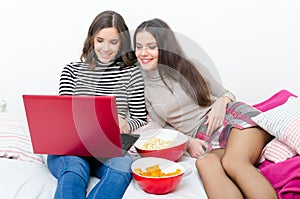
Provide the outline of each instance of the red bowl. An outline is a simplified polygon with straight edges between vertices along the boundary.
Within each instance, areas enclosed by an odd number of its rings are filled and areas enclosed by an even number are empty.
[[[181,181],[185,171],[185,168],[180,164],[166,159],[160,158],[150,157],[146,157],[144,158],[140,158],[134,161],[132,165],[131,164],[131,169],[133,173],[133,176],[138,185],[147,193],[156,194],[160,195],[161,194],[166,194],[171,192],[175,190]],[[147,169],[145,168],[155,165],[158,164],[161,169],[163,173],[168,173],[176,171],[176,169],[180,169],[182,171],[178,174],[170,176],[156,177],[154,177],[144,176],[136,172],[135,169],[138,168],[142,169],[144,171]]]
[[[186,150],[188,142],[188,136],[187,136],[180,132],[174,130],[166,129],[152,129],[145,131],[140,134],[140,138],[136,141],[134,145],[138,153],[143,157],[155,157],[164,158],[173,161],[177,161],[183,154]],[[143,144],[153,138],[157,138],[164,141],[171,141],[171,144],[159,149],[150,148],[146,149]]]

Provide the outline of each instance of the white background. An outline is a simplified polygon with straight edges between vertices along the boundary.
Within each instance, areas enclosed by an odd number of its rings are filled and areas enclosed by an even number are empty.
[[[142,21],[156,17],[165,20],[175,32],[183,35],[204,50],[219,72],[225,87],[234,92],[240,100],[254,104],[266,99],[279,90],[286,89],[300,96],[299,66],[300,38],[300,0],[253,0],[249,1],[233,0],[197,0],[193,1],[157,0],[146,1],[138,0],[53,0],[49,1],[31,0],[9,0],[1,3],[0,12],[0,52],[1,58],[0,67],[0,100],[7,100],[7,111],[16,113],[23,112],[22,94],[57,94],[60,72],[65,65],[72,61],[78,61],[89,25],[97,14],[107,9],[114,10],[120,13],[125,19],[132,32]],[[198,52],[199,48],[194,48],[187,46],[187,53],[192,57],[203,57],[203,52]]]

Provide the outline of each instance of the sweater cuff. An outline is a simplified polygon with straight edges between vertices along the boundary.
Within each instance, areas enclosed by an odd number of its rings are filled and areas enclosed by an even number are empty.
[[[236,99],[235,95],[231,92],[227,90],[224,94],[223,96],[230,98],[233,102],[237,100]]]

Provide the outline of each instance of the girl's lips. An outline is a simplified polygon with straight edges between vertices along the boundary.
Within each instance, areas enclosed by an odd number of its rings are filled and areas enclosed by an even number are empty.
[[[102,53],[101,56],[101,57],[105,59],[109,59],[110,58],[110,54],[106,54]]]
[[[153,59],[140,59],[142,64],[149,64],[152,60]]]

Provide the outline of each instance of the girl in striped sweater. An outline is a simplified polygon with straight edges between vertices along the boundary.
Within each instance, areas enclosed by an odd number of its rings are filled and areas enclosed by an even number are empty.
[[[135,65],[136,59],[135,55],[131,47],[131,38],[126,24],[121,15],[113,11],[104,11],[97,16],[90,26],[87,37],[85,41],[81,57],[81,62],[73,62],[64,67],[61,74],[59,89],[59,95],[112,95],[116,96],[119,118],[120,133],[130,133],[146,123],[146,110],[144,100],[144,84],[140,69]],[[132,177],[130,170],[132,160],[129,155],[107,159],[98,160],[93,157],[64,156],[48,155],[48,166],[53,175],[58,179],[58,184],[54,199],[95,198],[122,198],[123,195]],[[87,195],[86,191],[90,175],[97,176],[100,180]]]

